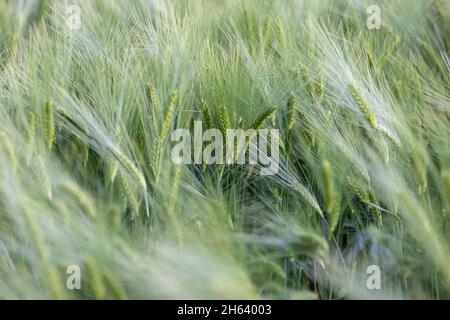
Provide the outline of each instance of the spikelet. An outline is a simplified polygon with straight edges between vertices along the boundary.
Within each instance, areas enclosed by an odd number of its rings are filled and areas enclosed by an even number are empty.
[[[287,124],[288,130],[292,130],[293,126],[294,127],[297,115],[296,107],[297,101],[296,97],[293,95],[292,94],[288,101],[287,106],[288,111],[287,118]]]
[[[253,44],[253,41],[256,39],[255,34],[255,26],[254,17],[253,13],[247,10],[244,10],[244,14],[246,26],[247,33],[250,44]]]
[[[207,102],[202,101],[202,114],[206,124],[206,128],[209,129],[215,128],[214,127],[214,126],[210,111],[206,103]]]
[[[322,172],[323,194],[324,198],[325,206],[327,210],[328,220],[328,238],[331,239],[333,233],[338,223],[339,219],[339,209],[337,201],[337,196],[332,175],[331,169],[331,165],[327,159],[322,162]]]
[[[35,142],[36,132],[37,131],[36,116],[35,112],[30,112],[28,120],[28,131],[27,152],[27,163],[29,164],[30,161],[33,154]]]
[[[352,85],[349,85],[349,90],[353,98],[359,107],[364,116],[365,116],[367,121],[368,121],[372,128],[377,129],[377,119],[375,114],[373,110],[367,103],[360,93],[358,91],[356,87]]]
[[[218,108],[218,112],[219,124],[220,130],[224,136],[226,135],[226,131],[229,127],[229,123],[228,114],[226,108],[222,105],[221,104]]]
[[[254,122],[251,127],[253,129],[257,130],[261,128],[265,121],[273,115],[276,111],[277,110],[276,107],[270,107],[259,116]]]
[[[44,126],[46,135],[47,143],[47,147],[51,150],[53,146],[55,139],[54,117],[53,112],[54,107],[53,102],[52,100],[48,100],[46,104],[45,103],[44,114]]]
[[[134,217],[138,216],[139,212],[139,205],[135,195],[130,186],[125,176],[120,172],[119,173],[119,177],[123,188],[125,200],[130,204],[132,212],[133,217]]]
[[[119,165],[118,161],[114,161],[113,163],[108,166],[108,182],[111,186],[113,184],[117,175],[118,169],[119,169]]]
[[[114,150],[114,154],[116,155],[120,162],[129,172],[133,174],[138,181],[144,191],[148,190],[147,189],[147,184],[144,176],[142,172],[138,170],[138,169],[131,160],[126,157],[123,153],[118,150]]]
[[[317,257],[322,260],[327,258],[327,256],[329,249],[328,243],[326,241],[323,237],[313,232],[305,230],[303,230],[297,234],[296,240],[293,244],[297,252],[306,252],[311,255]]]
[[[271,25],[271,20],[270,16],[265,16],[263,20],[262,29],[262,35],[265,40],[268,36]]]
[[[147,84],[147,97],[150,105],[152,105],[154,109],[155,109],[158,111],[161,109],[160,106],[158,98],[156,92],[155,88],[149,84],[148,86]]]
[[[104,271],[104,277],[106,282],[111,290],[112,293],[114,297],[114,299],[122,300],[126,300],[128,298],[126,293],[121,283],[117,279],[113,273],[108,270]]]
[[[354,178],[348,177],[347,176],[347,181],[348,183],[351,187],[353,191],[358,197],[362,202],[369,202],[369,197],[368,192],[358,187]]]
[[[96,213],[95,206],[93,201],[78,185],[73,182],[69,180],[64,180],[60,185],[61,189],[73,198],[77,202],[81,209],[93,219],[96,217]]]
[[[285,47],[286,43],[286,39],[283,27],[281,21],[278,21],[276,28],[276,33],[277,39],[281,47]]]
[[[165,139],[169,131],[173,113],[175,106],[176,106],[177,92],[175,89],[171,94],[167,105],[165,109],[165,113],[161,131],[160,135],[160,139],[161,141]]]
[[[89,256],[88,255],[85,259],[84,263],[88,272],[89,278],[89,284],[94,294],[95,299],[100,300],[105,298],[105,295],[106,291],[103,282],[102,275],[99,269],[98,269],[94,259]]]
[[[376,128],[379,133],[388,138],[389,141],[395,145],[400,146],[400,144],[394,137],[391,132],[387,130],[387,129],[380,125],[378,125],[377,128]]]
[[[443,170],[441,174],[442,179],[444,196],[447,203],[447,210],[449,210],[450,208],[450,170]]]
[[[381,226],[383,225],[382,214],[381,210],[378,208],[380,203],[379,203],[378,199],[374,196],[372,192],[370,192],[369,195],[369,202],[375,206],[373,206],[370,207],[372,213],[373,212],[376,218],[379,225]]]
[[[17,160],[14,148],[11,140],[9,136],[4,130],[0,131],[0,146],[2,146],[6,155],[8,156],[13,173],[17,171]]]
[[[323,98],[324,94],[324,73],[322,68],[320,68],[318,74],[317,82],[315,86],[315,93],[316,95],[319,99],[320,100]]]
[[[77,147],[81,154],[82,162],[84,167],[86,167],[89,156],[89,145],[80,140],[76,135],[74,141]]]
[[[358,187],[354,179],[349,177],[347,177],[347,181],[348,183],[352,188],[355,193],[361,201],[367,204],[371,203],[377,206],[379,205],[379,203],[377,199],[373,196],[373,194],[366,191]],[[382,214],[380,209],[376,207],[370,206],[370,210],[374,213],[377,220],[380,225],[382,225]]]
[[[410,160],[413,171],[414,170],[415,174],[415,178],[417,186],[417,189],[418,193],[422,193],[426,191],[427,187],[427,169],[426,165],[422,159],[417,151],[413,151],[411,154]]]
[[[293,67],[289,69],[289,73],[292,78],[294,79],[298,78],[301,73],[301,69],[297,67]]]
[[[296,181],[295,181],[293,185],[292,186],[293,189],[298,192],[313,209],[322,217],[324,217],[323,213],[318,203],[316,198],[305,186],[300,183]]]
[[[432,5],[435,11],[439,17],[442,21],[448,21],[448,14],[449,16],[448,10],[445,9],[445,5],[443,4],[443,0],[432,0]]]

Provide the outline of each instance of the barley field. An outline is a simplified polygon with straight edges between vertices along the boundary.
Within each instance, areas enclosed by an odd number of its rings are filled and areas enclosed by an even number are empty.
[[[0,0],[0,299],[450,299],[450,1],[440,0],[275,0]],[[195,122],[224,134],[229,129],[274,130],[279,152],[276,174],[260,175],[262,164],[174,163],[172,134],[177,128],[194,132]]]

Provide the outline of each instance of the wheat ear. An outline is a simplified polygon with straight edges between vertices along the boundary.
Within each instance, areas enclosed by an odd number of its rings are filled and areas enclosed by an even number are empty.
[[[371,108],[363,97],[359,92],[355,86],[351,85],[349,85],[349,90],[354,100],[367,120],[371,126],[372,128],[377,129],[377,120],[376,115],[372,108]]]
[[[334,231],[337,226],[339,219],[339,207],[337,201],[337,195],[331,170],[331,163],[327,160],[322,161],[322,179],[324,196],[324,200],[328,218],[328,237],[330,240]]]

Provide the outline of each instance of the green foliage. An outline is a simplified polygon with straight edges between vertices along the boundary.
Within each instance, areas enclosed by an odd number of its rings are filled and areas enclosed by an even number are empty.
[[[450,110],[449,1],[383,1],[381,30],[366,29],[368,1],[312,1],[294,0],[192,1],[102,0],[80,1],[81,29],[67,28],[65,1],[44,0],[36,1],[0,1],[0,298],[57,299],[197,298],[274,299],[317,298],[322,299],[409,298],[450,299]],[[274,176],[259,176],[259,165],[174,165],[171,160],[171,131],[178,128],[193,130],[193,122],[203,119],[204,129],[279,129],[280,169]],[[65,285],[67,265],[80,266],[82,290],[68,290]],[[382,290],[367,290],[366,281],[368,265],[381,266]]]

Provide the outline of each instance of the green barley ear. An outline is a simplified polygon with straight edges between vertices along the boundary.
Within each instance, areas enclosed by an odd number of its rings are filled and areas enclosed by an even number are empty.
[[[337,199],[337,195],[332,175],[330,162],[327,160],[322,161],[322,179],[325,205],[328,217],[328,239],[331,239],[332,235],[334,231],[337,226],[339,219],[339,207]]]
[[[369,194],[369,202],[374,204],[376,206],[370,206],[370,211],[373,212],[379,225],[382,226],[383,224],[382,212],[381,211],[379,208],[380,204],[378,200],[373,194],[371,191]]]
[[[369,196],[367,192],[358,186],[354,178],[347,176],[347,181],[348,185],[352,188],[352,190],[362,202],[368,202],[369,200]]]
[[[102,275],[99,269],[98,269],[94,259],[92,257],[88,256],[87,258],[86,256],[84,263],[88,273],[89,277],[89,284],[94,294],[95,299],[100,300],[105,298],[105,295],[106,291],[103,282]]]
[[[349,84],[348,88],[355,102],[356,102],[364,116],[371,126],[372,128],[377,129],[377,120],[376,115],[373,110],[367,103],[355,86]]]
[[[125,176],[120,172],[119,173],[119,177],[123,188],[125,201],[131,206],[132,215],[133,217],[137,217],[139,213],[139,204],[134,192],[132,191],[130,186]]]
[[[250,44],[253,44],[253,41],[256,39],[255,34],[255,26],[254,17],[253,13],[247,10],[244,10],[244,14],[246,27],[248,38]]]
[[[261,128],[265,121],[273,115],[276,111],[277,110],[276,107],[270,107],[259,116],[254,122],[251,127],[253,129],[257,130]]]
[[[271,25],[271,20],[270,16],[265,16],[263,20],[262,27],[262,35],[264,39],[266,39],[268,35]]]
[[[415,173],[415,180],[417,185],[417,189],[418,193],[422,193],[426,191],[427,187],[427,167],[423,160],[417,151],[413,151],[411,154],[410,159],[411,166]]]
[[[165,113],[161,131],[160,135],[160,139],[163,140],[165,139],[169,131],[173,113],[176,103],[177,96],[177,92],[175,89],[171,94],[168,102],[165,109]]]
[[[47,143],[47,147],[51,150],[55,140],[54,116],[53,113],[54,105],[52,100],[48,100],[46,104],[45,103],[44,116],[44,126],[46,135]]]
[[[159,100],[158,99],[155,88],[151,85],[149,83],[147,86],[147,97],[150,105],[152,105],[156,110],[160,110]]]
[[[115,150],[114,154],[118,159],[123,166],[130,172],[131,172],[138,181],[141,186],[143,190],[147,190],[147,183],[144,175],[143,174],[136,166],[132,161],[121,152],[117,150]]]
[[[226,108],[222,105],[221,104],[218,108],[218,114],[220,130],[222,133],[222,134],[226,135],[226,131],[229,127],[229,121],[228,114]]]
[[[89,157],[89,149],[90,151],[89,145],[80,140],[76,135],[75,138],[75,144],[78,150],[81,154],[82,162],[84,167],[86,167]]]
[[[9,158],[13,173],[17,171],[17,160],[13,144],[9,136],[6,132],[2,131],[0,131],[0,139],[1,143],[0,146],[3,146],[4,151],[3,151],[8,157]]]
[[[324,73],[323,68],[320,68],[318,74],[317,83],[315,86],[315,93],[317,97],[321,100],[323,98],[324,94]]]
[[[446,10],[442,0],[432,0],[432,5],[435,11],[439,17],[442,21],[448,21],[448,14],[449,16],[448,10]]]
[[[212,129],[214,126],[211,114],[209,109],[205,101],[202,100],[201,105],[202,103],[202,114],[206,124],[207,129]]]
[[[288,111],[287,120],[287,124],[288,130],[292,130],[293,126],[294,127],[297,115],[296,104],[297,106],[297,100],[295,96],[293,95],[292,94],[288,101],[287,106]]]
[[[286,41],[286,39],[283,27],[281,21],[278,21],[276,28],[276,33],[277,39],[281,47],[285,47]]]
[[[441,174],[443,186],[443,190],[446,202],[447,202],[447,210],[449,210],[450,208],[450,170],[443,170]]]
[[[92,199],[76,184],[69,180],[61,182],[60,188],[75,200],[83,211],[87,214],[94,219],[96,218],[96,212],[94,203]]]
[[[115,179],[117,175],[119,167],[119,165],[118,161],[114,161],[112,164],[108,165],[108,169],[107,167],[108,173],[108,182],[110,185],[114,184]]]

